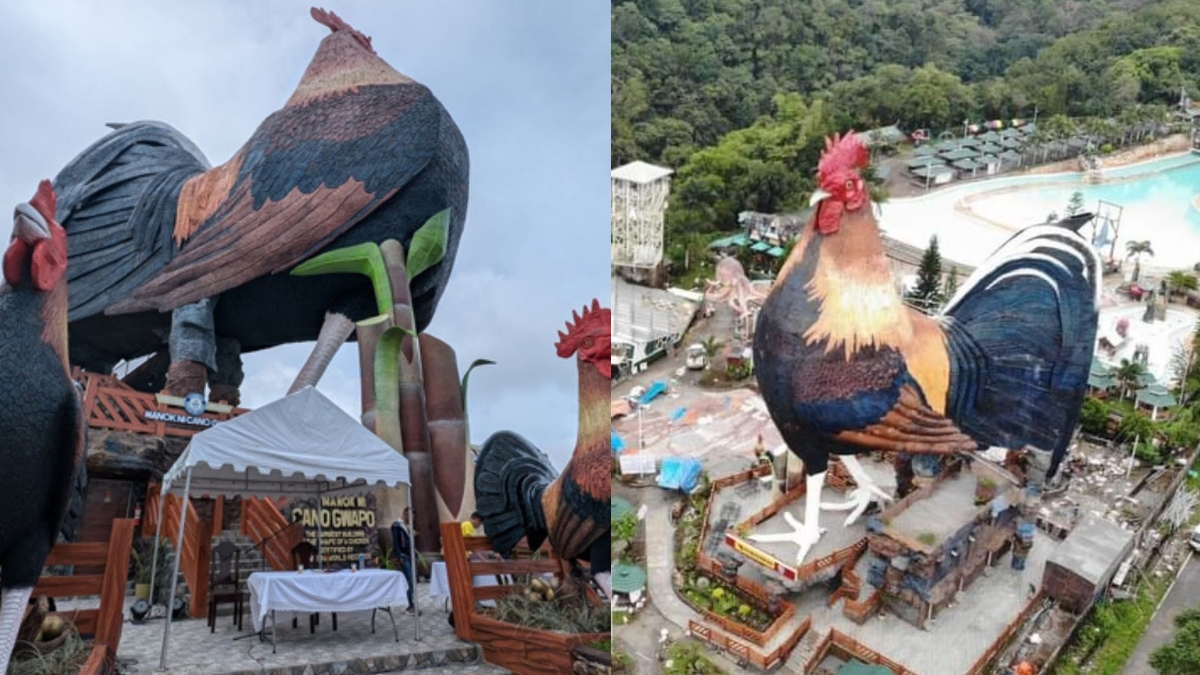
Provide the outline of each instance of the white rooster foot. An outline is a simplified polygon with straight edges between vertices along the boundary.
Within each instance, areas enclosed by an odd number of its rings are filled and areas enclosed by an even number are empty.
[[[785,521],[793,528],[792,532],[773,534],[756,534],[749,537],[753,541],[765,543],[781,542],[792,543],[800,547],[796,559],[797,564],[802,563],[811,549],[819,540],[824,531],[817,526],[815,519],[810,520],[810,524],[802,523],[785,511],[784,516]]]
[[[894,498],[887,494],[874,484],[869,484],[862,487],[856,487],[849,492],[847,501],[839,504],[821,503],[822,510],[835,511],[851,510],[845,522],[846,527],[854,524],[863,514],[873,501],[890,501]]]

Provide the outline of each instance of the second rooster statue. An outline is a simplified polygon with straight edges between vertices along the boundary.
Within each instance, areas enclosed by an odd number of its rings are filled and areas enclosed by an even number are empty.
[[[567,561],[589,560],[591,574],[606,596],[611,597],[610,570],[610,511],[611,507],[609,409],[611,367],[610,312],[595,300],[580,313],[576,313],[556,346],[560,358],[575,357],[579,375],[579,425],[576,446],[566,467],[557,478],[547,456],[517,434],[505,431],[495,433],[484,442],[476,462],[475,487],[477,509],[497,551],[507,555],[523,536],[535,551],[547,538],[554,552]]]
[[[873,483],[853,455],[871,451],[955,454],[992,446],[1019,448],[1030,445],[1052,453],[1051,475],[1062,460],[1079,417],[1096,335],[1101,263],[1094,249],[1077,232],[1060,225],[1039,225],[1020,230],[983,263],[937,316],[930,317],[905,305],[897,290],[860,170],[867,165],[868,153],[853,133],[829,139],[819,163],[812,221],[799,237],[760,313],[754,340],[755,371],[765,403],[787,446],[804,461],[809,498],[803,523],[785,513],[795,532],[753,537],[759,541],[790,541],[799,545],[798,563],[819,539],[819,499],[830,454],[839,455],[857,484],[847,503],[822,508],[850,509],[849,525],[875,500],[891,498]]]

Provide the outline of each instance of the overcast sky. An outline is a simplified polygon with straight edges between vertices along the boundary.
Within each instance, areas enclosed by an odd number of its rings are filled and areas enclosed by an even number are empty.
[[[471,432],[476,443],[501,428],[519,432],[541,447],[561,470],[573,448],[577,422],[576,369],[554,353],[555,332],[587,301],[609,298],[609,5],[555,0],[360,2],[339,0],[321,4],[373,39],[373,47],[392,67],[428,86],[456,120],[469,146],[471,166],[468,217],[453,276],[429,331],[456,348],[460,370],[479,357],[499,363],[472,373],[470,394]],[[104,123],[158,120],[176,127],[197,144],[214,166],[227,160],[290,95],[328,29],[309,18],[310,2],[73,2],[41,0],[6,4],[0,32],[0,201],[5,210],[31,197],[40,178],[53,178],[69,160],[108,131]],[[311,344],[285,346],[246,356],[242,404],[254,408],[283,395],[309,353]],[[360,408],[356,346],[348,344],[340,352],[318,388],[357,418]],[[12,220],[2,218],[0,236],[8,240]]]

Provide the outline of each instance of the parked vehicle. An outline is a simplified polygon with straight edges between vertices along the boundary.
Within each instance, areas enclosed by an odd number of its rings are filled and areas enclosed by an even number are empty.
[[[693,344],[688,349],[686,355],[686,365],[689,370],[702,370],[707,367],[708,362],[706,353],[702,344]]]

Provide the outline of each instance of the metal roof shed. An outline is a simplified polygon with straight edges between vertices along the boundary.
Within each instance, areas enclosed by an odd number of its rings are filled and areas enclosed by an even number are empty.
[[[1134,534],[1109,521],[1089,515],[1080,522],[1046,561],[1042,583],[1043,590],[1066,610],[1076,614],[1083,614],[1099,599],[1113,578],[1122,561],[1128,556],[1133,546]]]

